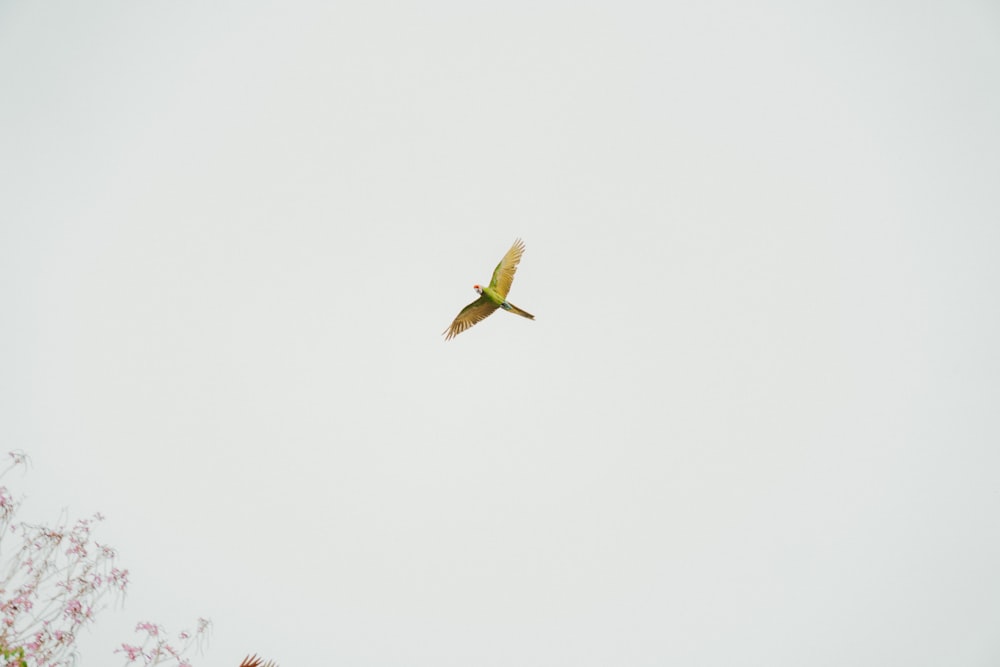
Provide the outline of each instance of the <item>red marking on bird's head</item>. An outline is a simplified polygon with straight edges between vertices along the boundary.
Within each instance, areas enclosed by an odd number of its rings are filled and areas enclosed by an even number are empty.
[[[474,284],[474,289],[477,293],[482,294],[482,288],[480,285],[476,284],[475,286]]]

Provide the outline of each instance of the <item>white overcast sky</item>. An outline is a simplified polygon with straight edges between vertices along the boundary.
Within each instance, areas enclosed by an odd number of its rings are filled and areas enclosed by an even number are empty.
[[[108,517],[97,537],[118,547],[134,583],[123,612],[109,611],[81,642],[84,667],[120,664],[110,652],[140,619],[177,629],[204,615],[216,623],[212,643],[194,665],[228,667],[255,651],[291,667],[322,664],[379,667],[997,665],[1000,652],[1000,7],[987,0],[924,2],[268,2],[0,1],[0,444],[29,453],[33,468],[5,481],[26,496],[25,515],[42,520],[101,511]],[[528,245],[509,298],[538,320],[498,313],[447,344],[440,335],[517,236]]]

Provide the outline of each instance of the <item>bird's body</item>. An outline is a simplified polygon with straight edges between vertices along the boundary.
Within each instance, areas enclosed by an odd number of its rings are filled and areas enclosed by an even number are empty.
[[[517,239],[495,269],[489,286],[474,285],[474,289],[480,296],[461,311],[444,334],[447,341],[490,315],[499,308],[533,320],[534,316],[508,302],[506,297],[509,292],[516,269],[525,248],[521,240]]]

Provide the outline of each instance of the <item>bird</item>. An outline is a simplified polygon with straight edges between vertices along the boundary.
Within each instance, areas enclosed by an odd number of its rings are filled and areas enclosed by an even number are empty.
[[[494,270],[490,284],[486,287],[477,284],[472,288],[481,296],[461,310],[452,323],[443,333],[446,341],[461,333],[486,318],[499,308],[534,321],[534,316],[507,301],[507,295],[511,287],[515,272],[526,246],[521,239],[516,239]]]

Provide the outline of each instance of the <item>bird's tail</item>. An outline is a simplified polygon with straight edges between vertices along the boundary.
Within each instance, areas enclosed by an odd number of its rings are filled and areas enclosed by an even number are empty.
[[[535,319],[533,315],[507,302],[506,305],[510,307],[505,309],[531,320]]]

